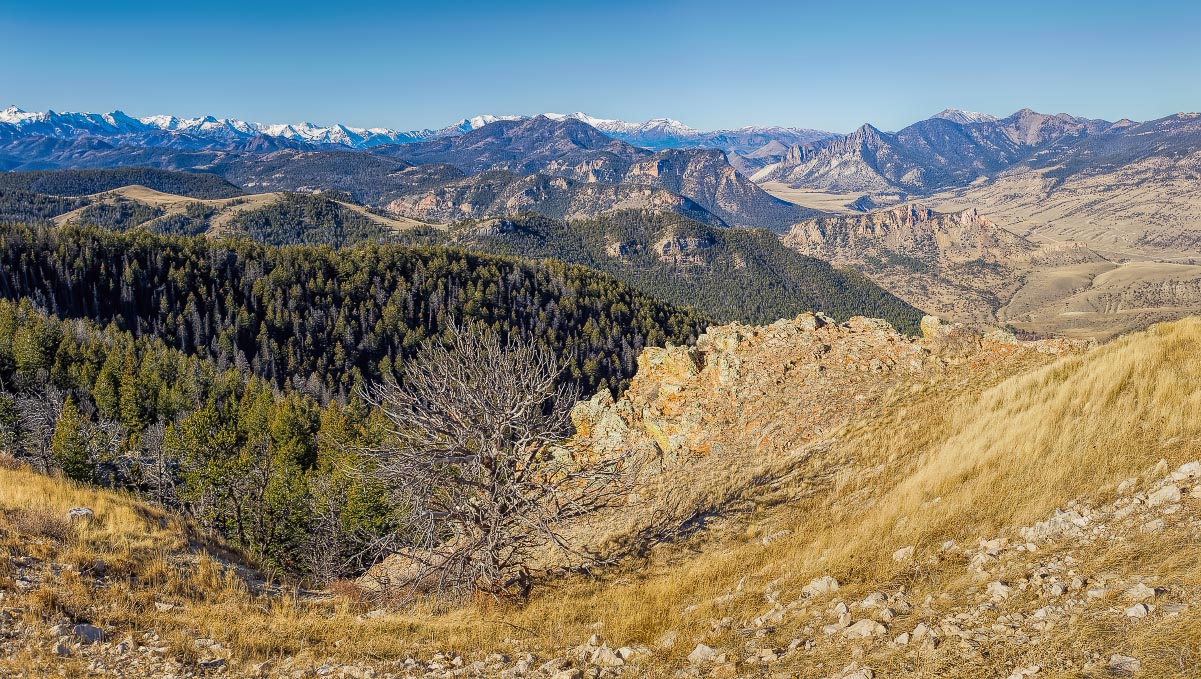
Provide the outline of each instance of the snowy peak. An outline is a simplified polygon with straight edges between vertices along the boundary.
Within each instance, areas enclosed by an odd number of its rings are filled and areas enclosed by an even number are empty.
[[[20,122],[26,114],[22,109],[14,105],[11,105],[0,112],[0,123],[14,124]]]
[[[996,122],[998,118],[988,114],[978,112],[947,108],[932,117],[934,118],[943,119],[962,124],[971,124],[987,122]]]
[[[383,145],[404,144],[438,138],[459,136],[500,121],[527,121],[541,116],[555,121],[572,120],[586,124],[612,138],[640,147],[656,150],[672,148],[719,148],[728,152],[748,153],[774,140],[787,145],[810,142],[834,135],[820,131],[780,127],[752,127],[706,132],[695,129],[677,120],[665,117],[636,122],[595,117],[582,112],[529,115],[477,115],[436,130],[400,131],[381,127],[361,128],[338,124],[323,126],[309,122],[265,124],[209,115],[184,119],[173,115],[153,115],[135,119],[118,110],[107,114],[83,113],[28,113],[14,105],[0,111],[0,132],[6,136],[37,135],[63,139],[101,137],[132,145],[172,146],[182,148],[217,148],[249,142],[263,136],[305,144],[362,149]]]

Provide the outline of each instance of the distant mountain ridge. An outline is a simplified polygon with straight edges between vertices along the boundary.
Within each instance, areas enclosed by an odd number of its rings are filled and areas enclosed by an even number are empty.
[[[390,144],[405,144],[460,135],[496,122],[528,120],[539,115],[475,116],[440,128],[403,131],[381,127],[364,128],[340,124],[320,125],[309,122],[286,124],[268,124],[211,116],[183,118],[172,115],[154,115],[136,118],[118,110],[110,113],[27,112],[14,105],[0,111],[0,140],[36,135],[62,139],[71,139],[89,136],[130,141],[140,138],[173,148],[213,148],[263,137],[315,145],[363,149]],[[581,112],[567,114],[547,113],[540,115],[555,120],[571,119],[583,122],[616,139],[638,146],[655,149],[705,147],[746,153],[774,140],[786,144],[809,143],[835,134],[811,129],[774,126],[751,126],[728,130],[701,131],[669,118],[658,118],[639,123],[593,117]]]
[[[818,141],[809,145],[792,145],[780,160],[755,172],[751,177],[757,182],[780,182],[793,187],[836,192],[882,192],[899,191],[920,195],[947,188],[967,185],[980,178],[993,176],[1034,156],[1040,151],[1050,147],[1065,149],[1083,139],[1121,128],[1124,124],[1060,114],[1050,115],[1024,109],[1002,119],[984,114],[948,109],[928,119],[919,121],[896,132],[884,132],[867,123],[848,135]]]
[[[667,149],[655,153],[611,138],[587,123],[574,119],[541,116],[527,120],[499,121],[463,135],[394,147],[381,147],[377,153],[392,155],[414,164],[446,164],[472,175],[503,170],[521,175],[540,174],[564,178],[585,186],[608,184],[663,189],[691,201],[730,226],[762,227],[782,231],[800,219],[813,215],[813,211],[771,196],[736,170],[728,161],[726,152],[716,149]],[[533,209],[552,216],[563,217],[563,212],[538,209],[534,202],[546,202],[544,190],[531,187],[512,197],[522,209]],[[403,215],[424,219],[412,211],[412,201],[402,201],[391,205]],[[487,214],[464,214],[464,217],[503,216],[522,210],[496,212],[495,207]],[[454,183],[460,187],[479,184],[478,176]],[[556,186],[540,182],[538,186],[566,190],[564,182]],[[689,209],[680,213],[710,223]],[[472,201],[458,201],[448,207],[477,204]],[[442,201],[442,199],[418,200],[419,205]],[[645,204],[627,204],[623,207],[646,208]]]

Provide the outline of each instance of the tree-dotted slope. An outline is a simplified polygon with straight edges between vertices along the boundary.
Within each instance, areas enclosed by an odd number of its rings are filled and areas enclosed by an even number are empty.
[[[564,353],[570,374],[589,393],[604,387],[621,388],[635,372],[635,358],[644,346],[691,342],[710,320],[698,312],[666,304],[606,275],[581,267],[553,261],[533,262],[442,247],[411,247],[369,244],[338,250],[327,247],[270,247],[240,239],[215,241],[199,237],[164,237],[140,231],[120,235],[94,228],[43,228],[9,225],[0,227],[0,295],[12,299],[27,297],[53,314],[115,323],[139,336],[155,334],[182,351],[212,358],[220,365],[249,365],[257,375],[274,382],[308,381],[334,393],[348,394],[357,385],[389,373],[412,355],[420,343],[452,323],[481,320],[503,333],[527,332]]]

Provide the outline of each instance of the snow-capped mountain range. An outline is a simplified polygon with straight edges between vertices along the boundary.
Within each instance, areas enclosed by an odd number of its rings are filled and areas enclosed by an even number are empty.
[[[402,131],[385,128],[365,128],[342,125],[321,126],[306,122],[293,124],[267,124],[210,116],[183,119],[169,114],[135,118],[120,111],[105,114],[89,113],[26,112],[14,105],[0,111],[0,139],[34,135],[64,139],[87,137],[113,138],[119,141],[136,141],[180,147],[201,147],[249,140],[261,136],[309,144],[361,149],[388,144],[403,144],[462,134],[500,120],[526,120],[537,116],[503,116],[483,115],[465,119],[444,128]],[[600,118],[578,112],[569,114],[547,113],[541,115],[554,120],[569,118],[579,120],[613,137],[634,145],[655,149],[704,146],[750,151],[773,139],[785,144],[806,143],[834,135],[816,130],[782,127],[748,127],[729,130],[699,131],[671,118],[658,118],[639,123]]]

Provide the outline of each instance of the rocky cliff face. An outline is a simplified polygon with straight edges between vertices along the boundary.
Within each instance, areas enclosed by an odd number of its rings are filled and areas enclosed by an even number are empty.
[[[505,171],[491,171],[453,181],[423,193],[416,193],[397,198],[388,203],[387,209],[396,214],[418,220],[444,223],[470,219],[514,215],[524,212],[534,212],[555,218],[578,219],[616,210],[644,210],[654,213],[675,213],[710,225],[726,226],[722,220],[695,202],[678,194],[652,186],[626,185],[580,182],[568,178],[538,174],[524,176]]]
[[[1103,261],[1098,255],[1085,247],[1072,244],[1038,245],[995,224],[973,208],[943,214],[916,202],[865,214],[840,215],[804,221],[794,225],[784,237],[785,244],[805,254],[857,269],[916,307],[964,322],[996,322],[995,312],[1022,286],[1023,278],[1033,267],[1063,266]]]
[[[1019,236],[999,227],[974,209],[950,213],[938,213],[919,202],[861,215],[852,215],[809,220],[793,226],[785,237],[786,244],[812,256],[845,263],[854,263],[873,257],[878,259],[890,253],[918,260],[935,270],[970,261],[1000,262],[1026,258],[1039,249],[1036,245]]]
[[[765,192],[730,165],[725,154],[717,150],[671,150],[662,152],[630,165],[622,179],[623,183],[656,186],[690,198],[733,226],[766,228],[781,231],[800,219],[812,215],[812,211],[774,197]]]

